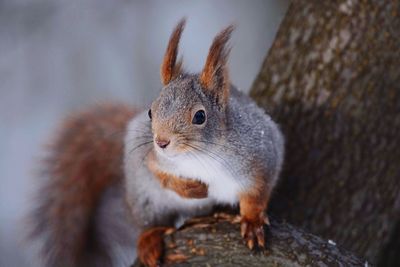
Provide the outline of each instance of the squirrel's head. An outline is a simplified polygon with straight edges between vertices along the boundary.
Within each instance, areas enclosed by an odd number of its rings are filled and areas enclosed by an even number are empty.
[[[204,147],[211,144],[220,137],[226,126],[226,110],[229,99],[230,84],[228,75],[227,60],[230,50],[227,45],[234,26],[229,26],[218,34],[213,41],[203,69],[200,74],[188,74],[182,70],[182,60],[177,61],[178,45],[185,23],[183,18],[175,28],[170,38],[161,67],[161,79],[163,87],[159,96],[152,104],[148,114],[151,120],[154,144],[157,151],[168,156],[173,156],[184,152],[204,149]]]

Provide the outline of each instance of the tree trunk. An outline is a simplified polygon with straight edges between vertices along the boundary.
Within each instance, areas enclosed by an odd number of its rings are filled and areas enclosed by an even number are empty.
[[[285,168],[271,204],[272,213],[326,238],[320,238],[285,223],[273,221],[267,236],[268,251],[265,255],[252,253],[244,246],[239,233],[239,225],[211,218],[198,219],[165,239],[167,244],[166,259],[178,266],[359,266],[365,264],[360,259],[337,247],[331,240],[382,266],[398,266],[400,246],[400,23],[400,3],[396,0],[359,0],[307,1],[293,0],[252,89],[251,96],[279,122],[287,139]]]
[[[232,223],[230,218],[224,218],[206,217],[204,218],[198,218],[188,222],[184,227],[172,235],[165,238],[167,250],[165,256],[167,266],[170,265],[183,267],[188,266],[242,266],[244,267],[253,266],[361,266],[365,263],[349,253],[338,247],[331,241],[325,240],[300,230],[288,224],[271,220],[270,231],[267,231],[267,243],[268,249],[264,252],[251,252],[245,245],[240,235],[240,225]],[[142,266],[137,261],[132,267],[137,267]]]
[[[274,214],[325,238],[331,239],[362,256],[382,265],[398,263],[399,257],[392,253],[400,250],[399,240],[400,203],[400,3],[394,0],[374,0],[366,1],[348,0],[320,1],[316,0],[306,1],[294,0],[291,5],[252,89],[251,96],[280,123],[287,140],[285,166],[280,185],[271,204]],[[393,261],[388,262],[387,255],[392,255]]]

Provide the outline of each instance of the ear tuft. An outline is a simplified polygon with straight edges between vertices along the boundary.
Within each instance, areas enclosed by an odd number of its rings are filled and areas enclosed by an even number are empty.
[[[178,47],[182,32],[185,26],[186,22],[186,18],[182,18],[176,26],[173,31],[170,37],[169,41],[164,57],[163,62],[161,66],[161,82],[165,85],[178,76],[181,72],[182,62],[182,58],[177,62]]]
[[[231,48],[227,45],[231,35],[234,29],[234,25],[230,25],[219,33],[214,39],[209,51],[205,65],[202,72],[200,76],[200,81],[202,85],[205,89],[213,92],[219,95],[222,94],[222,98],[218,97],[222,100],[227,101],[229,93],[229,76],[227,66],[227,61]]]

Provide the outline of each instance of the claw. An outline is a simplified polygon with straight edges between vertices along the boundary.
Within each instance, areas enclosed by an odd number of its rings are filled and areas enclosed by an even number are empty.
[[[264,223],[269,226],[270,226],[270,223],[268,215],[265,215],[264,218]]]
[[[250,220],[242,217],[241,224],[241,234],[245,241],[245,243],[248,247],[248,248],[252,250],[256,246],[261,249],[264,249],[265,247],[264,222],[268,222],[269,223],[268,217],[263,215],[261,215],[261,216],[254,220]]]
[[[241,236],[244,238],[246,234],[248,226],[248,223],[246,222],[242,222],[241,225]]]
[[[264,230],[262,226],[257,228],[256,229],[255,234],[257,238],[257,242],[259,247],[262,248],[266,247],[265,246],[264,231]]]
[[[247,245],[251,251],[252,249],[253,251],[254,246],[254,242],[252,237],[251,239],[248,239],[247,241]]]

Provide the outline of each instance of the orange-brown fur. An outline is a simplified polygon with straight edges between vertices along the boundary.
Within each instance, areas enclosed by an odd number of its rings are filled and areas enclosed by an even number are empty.
[[[267,184],[264,175],[266,175],[263,171],[258,176],[254,177],[255,182],[252,188],[248,189],[246,192],[241,192],[239,201],[240,205],[241,225],[241,233],[245,240],[248,247],[252,249],[256,243],[260,247],[264,247],[265,243],[264,236],[264,230],[263,228],[264,224],[269,222],[266,211],[270,197],[270,191]]]
[[[32,235],[36,236],[46,229],[51,228],[52,234],[45,242],[43,253],[48,255],[51,265],[73,266],[84,266],[91,265],[90,260],[86,259],[85,255],[88,251],[101,250],[102,254],[107,255],[107,251],[95,240],[92,222],[102,194],[111,185],[122,181],[123,141],[127,124],[137,112],[132,108],[124,105],[101,105],[73,115],[62,125],[59,138],[50,146],[52,152],[47,159],[44,174],[51,179],[50,184],[40,191],[41,204],[34,214],[36,227]],[[202,198],[207,197],[208,188],[205,184],[192,180],[182,180],[178,177],[174,177],[161,172],[156,172],[156,177],[160,179],[162,185],[186,198]],[[162,236],[160,227],[143,232],[139,241],[138,253],[142,260],[150,258],[150,263],[161,256],[162,246],[160,242]],[[101,260],[105,266],[110,265],[110,258],[105,257]]]
[[[138,257],[142,263],[149,267],[155,267],[160,265],[160,260],[162,256],[164,249],[164,244],[163,237],[166,232],[172,228],[166,227],[153,227],[141,233],[138,239],[137,245],[138,251]]]
[[[43,251],[51,258],[47,261],[54,264],[56,260],[64,265],[84,265],[89,264],[84,257],[85,252],[99,249],[97,242],[93,240],[91,222],[102,193],[113,184],[122,180],[123,175],[122,171],[123,143],[127,122],[134,116],[135,110],[124,105],[101,105],[92,109],[71,116],[61,128],[60,135],[51,146],[51,153],[47,160],[44,174],[50,178],[49,184],[40,192],[41,203],[35,214],[36,226],[33,236],[38,235],[47,228],[51,231],[44,244]],[[55,244],[60,244],[58,248]]]
[[[228,75],[227,62],[230,50],[227,46],[227,42],[228,42],[231,34],[234,29],[235,28],[231,25],[221,32],[215,37],[213,42],[210,48],[205,65],[202,72],[200,76],[200,80],[205,89],[212,91],[222,92],[222,99],[223,103],[227,103],[229,95],[229,88],[230,84]]]
[[[154,155],[155,154],[151,153],[148,158],[147,164],[150,170],[160,181],[160,182],[164,187],[174,191],[179,195],[184,198],[206,198],[208,195],[208,186],[202,182],[191,179],[183,179],[182,177],[178,177],[174,175],[161,171],[157,168],[157,164],[154,159]]]
[[[183,18],[177,25],[174,30],[169,40],[168,46],[164,56],[163,62],[161,66],[161,80],[164,85],[168,84],[171,80],[175,78],[181,71],[182,62],[181,60],[177,62],[176,61],[178,51],[178,47],[181,35],[186,22]]]

